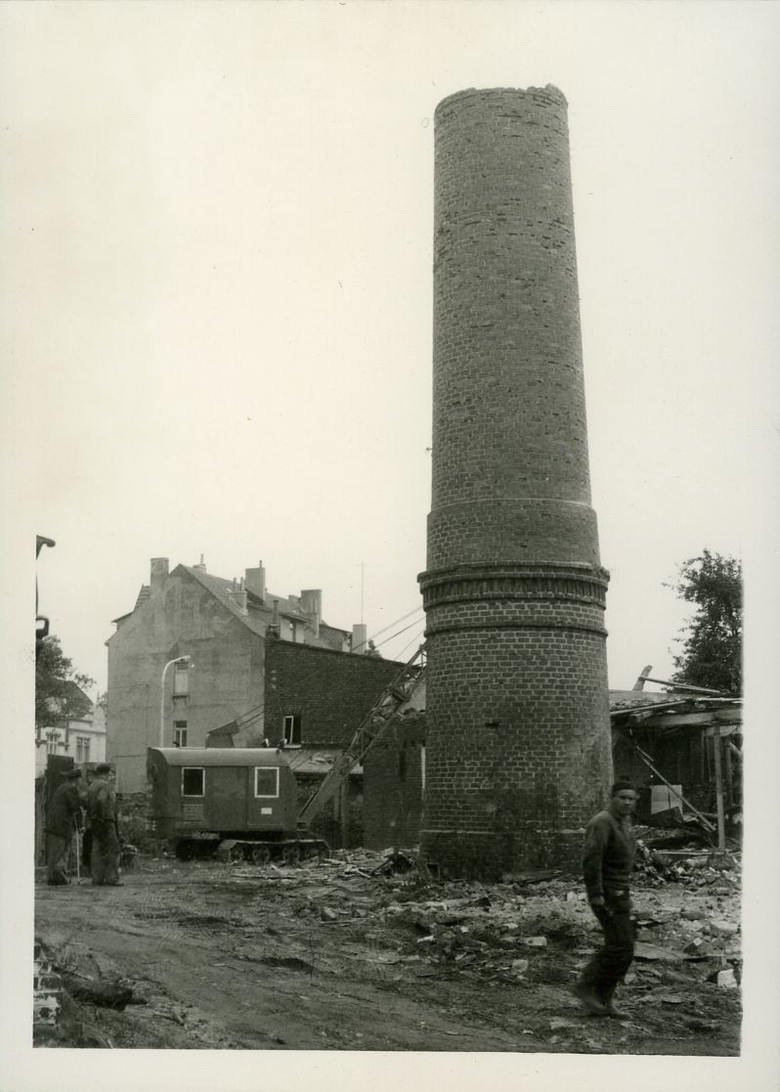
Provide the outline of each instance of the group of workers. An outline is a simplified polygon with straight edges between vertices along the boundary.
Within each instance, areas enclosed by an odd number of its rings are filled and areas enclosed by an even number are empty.
[[[68,865],[74,838],[80,839],[81,851],[77,858],[79,869],[90,873],[92,885],[121,886],[119,877],[120,845],[116,797],[112,781],[113,769],[107,764],[99,764],[92,774],[88,773],[85,788],[81,786],[82,773],[80,769],[71,770],[53,794],[48,806],[46,822],[46,857],[48,886],[69,884]]]

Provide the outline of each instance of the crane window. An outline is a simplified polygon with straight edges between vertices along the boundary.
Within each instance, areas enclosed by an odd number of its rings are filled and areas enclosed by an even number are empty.
[[[255,798],[278,798],[279,794],[279,767],[255,767]]]
[[[189,797],[204,797],[205,776],[205,772],[204,768],[190,768],[184,767],[182,770],[182,796]]]

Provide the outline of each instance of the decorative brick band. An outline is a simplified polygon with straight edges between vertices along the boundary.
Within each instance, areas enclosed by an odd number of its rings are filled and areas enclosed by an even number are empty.
[[[507,563],[503,564],[460,566],[444,571],[424,572],[418,576],[426,611],[448,604],[494,599],[530,601],[535,600],[565,600],[582,602],[604,608],[609,575],[604,568],[584,565],[566,565],[546,564],[520,565]]]
[[[582,624],[557,624],[553,626],[542,622],[524,622],[490,623],[452,623],[448,625],[428,625],[424,633],[425,639],[449,633],[472,631],[482,631],[489,633],[499,630],[512,630],[520,628],[527,630],[533,629],[562,631],[575,633],[579,632],[594,633],[606,639],[607,631],[603,626]]]

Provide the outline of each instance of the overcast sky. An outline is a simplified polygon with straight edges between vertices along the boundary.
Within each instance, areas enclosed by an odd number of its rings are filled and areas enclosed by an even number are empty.
[[[433,115],[438,100],[462,87],[559,85],[568,99],[592,482],[603,563],[611,572],[607,614],[610,685],[629,688],[645,663],[668,678],[673,643],[687,612],[664,583],[704,547],[741,557],[757,463],[750,439],[765,423],[771,348],[777,345],[778,11],[777,4],[318,3],[190,4],[5,4],[2,89],[4,267],[1,321],[7,344],[3,413],[12,500],[31,496],[24,530],[57,540],[38,562],[41,605],[75,664],[104,687],[111,620],[131,610],[154,555],[232,577],[263,560],[269,588],[282,595],[322,587],[325,619],[347,629],[362,619],[377,642],[410,625],[381,651],[406,659],[421,638],[424,620],[416,577],[425,567],[425,522],[430,507]]]
[[[416,575],[425,567],[425,520],[430,506],[433,112],[439,99],[464,87],[559,85],[568,99],[593,493],[604,565],[612,572],[607,614],[610,684],[629,687],[646,663],[664,678],[672,671],[670,648],[686,612],[664,583],[705,547],[746,559],[748,604],[769,604],[771,641],[756,642],[759,675],[772,686],[776,675],[778,418],[777,371],[780,223],[778,139],[780,9],[775,2],[429,3],[6,3],[0,4],[1,367],[0,468],[3,502],[2,600],[25,635],[33,609],[32,535],[42,532],[58,542],[38,563],[43,609],[76,665],[104,686],[111,620],[131,609],[155,555],[231,577],[262,560],[275,593],[322,587],[326,621],[348,628],[363,615],[370,634],[412,626],[382,650],[405,658],[423,631]],[[756,982],[777,983],[776,879],[765,847],[777,843],[776,708],[768,702],[752,714],[747,830],[760,831],[754,886],[746,896],[746,993],[745,1058],[759,1041],[776,1070],[776,1011],[756,1001]],[[565,1058],[547,1080],[536,1056],[483,1056],[475,1066],[406,1054],[367,1071],[373,1088],[417,1087],[434,1062],[452,1088],[516,1087],[521,1068],[536,1089],[603,1088],[620,1059]],[[4,660],[4,738],[19,743],[21,777],[7,777],[0,804],[23,889],[32,852],[31,802],[32,752],[24,709],[32,694],[32,640]],[[181,1058],[170,1052],[150,1065],[143,1085],[127,1062],[111,1071],[115,1088],[181,1087]],[[733,1090],[737,1059],[686,1059],[685,1089]],[[4,899],[12,920],[0,939],[28,982],[32,913]],[[356,1054],[316,1056],[318,1088],[355,1087]],[[636,1059],[632,1090],[679,1086],[662,1059]],[[197,1087],[225,1087],[224,1059],[197,1058]],[[74,1059],[70,1087],[105,1089],[105,1071]],[[29,1042],[23,985],[3,1002],[20,1027],[14,1043]],[[243,1088],[257,1088],[258,1060],[230,1059]],[[44,1088],[28,1056],[14,1087]],[[315,1060],[298,1055],[302,1077],[280,1087],[310,1087]],[[65,1088],[64,1059],[46,1088]],[[769,1087],[739,1070],[741,1087]]]

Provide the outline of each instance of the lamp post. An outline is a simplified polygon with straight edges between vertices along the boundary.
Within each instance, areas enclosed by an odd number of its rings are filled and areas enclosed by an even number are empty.
[[[167,671],[173,664],[182,663],[191,663],[191,655],[184,655],[175,658],[167,662],[164,667],[162,672],[161,683],[160,723],[159,730],[159,738],[158,747],[164,747],[164,721],[165,699],[165,680]]]

